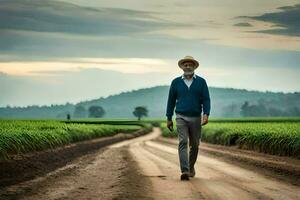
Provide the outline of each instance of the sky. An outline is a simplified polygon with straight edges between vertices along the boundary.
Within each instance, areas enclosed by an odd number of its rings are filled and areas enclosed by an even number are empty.
[[[176,63],[186,55],[192,56],[201,63],[195,72],[207,81],[208,86],[279,92],[300,92],[300,0],[212,0],[208,1],[198,0],[181,1],[177,0],[124,0],[120,1],[96,0],[0,0],[0,106],[16,106],[62,104],[67,102],[74,103],[138,89],[161,85],[169,85],[174,78],[183,73]]]

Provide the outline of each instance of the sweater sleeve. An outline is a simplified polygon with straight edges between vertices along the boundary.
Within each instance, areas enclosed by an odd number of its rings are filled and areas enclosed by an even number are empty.
[[[210,100],[210,96],[207,84],[205,80],[204,79],[203,94],[203,114],[209,115],[210,114],[211,104]]]
[[[175,85],[175,81],[173,80],[169,89],[169,91],[167,105],[166,115],[168,120],[172,120],[172,117],[173,115],[176,102],[176,94]]]

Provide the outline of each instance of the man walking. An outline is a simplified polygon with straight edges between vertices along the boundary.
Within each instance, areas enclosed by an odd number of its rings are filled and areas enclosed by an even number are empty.
[[[195,170],[194,166],[197,159],[199,144],[201,137],[201,126],[208,123],[208,117],[210,113],[210,97],[208,88],[205,79],[195,74],[194,71],[199,65],[198,61],[190,56],[186,56],[186,57],[178,61],[178,65],[183,70],[184,74],[172,80],[169,91],[166,114],[167,118],[167,126],[171,132],[173,129],[173,123],[172,118],[175,105],[176,121],[176,126],[178,134],[179,143],[178,148],[179,157],[181,173],[181,180],[189,180],[189,177],[195,177]],[[189,140],[190,151],[188,156],[187,144]],[[202,117],[202,110],[203,112],[203,120]]]

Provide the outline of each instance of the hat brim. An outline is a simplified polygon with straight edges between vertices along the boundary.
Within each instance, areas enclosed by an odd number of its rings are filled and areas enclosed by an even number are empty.
[[[193,62],[195,66],[195,70],[199,65],[199,62],[197,60],[191,59],[182,59],[178,61],[178,65],[181,69],[183,64],[183,63],[187,61]]]

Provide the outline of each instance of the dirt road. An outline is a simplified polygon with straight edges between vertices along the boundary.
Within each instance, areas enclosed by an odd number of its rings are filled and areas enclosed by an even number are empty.
[[[11,197],[9,193],[18,193],[18,196],[14,196],[14,199],[128,199],[232,199],[300,199],[300,189],[299,185],[290,183],[286,181],[282,181],[275,176],[266,175],[257,168],[244,168],[240,166],[203,153],[200,147],[199,156],[196,165],[196,176],[188,181],[179,181],[180,172],[176,140],[172,140],[172,142],[164,142],[164,140],[157,140],[160,134],[160,130],[155,127],[153,132],[144,136],[114,144],[91,154],[81,157],[70,164],[44,177],[31,181],[6,188],[5,191],[8,198]]]

